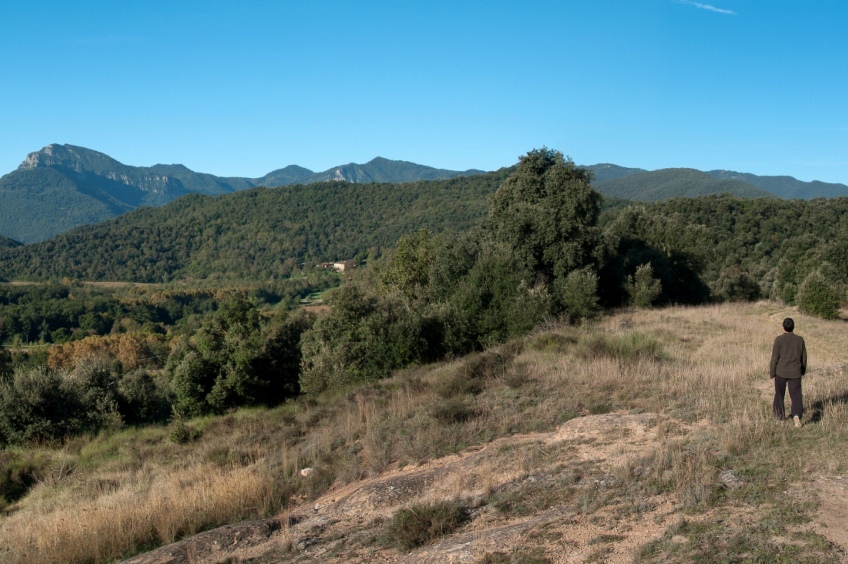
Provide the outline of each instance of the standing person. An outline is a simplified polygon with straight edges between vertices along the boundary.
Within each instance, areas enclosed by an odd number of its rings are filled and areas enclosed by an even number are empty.
[[[783,322],[784,333],[775,339],[770,364],[770,377],[774,380],[775,390],[773,409],[775,418],[779,421],[785,420],[784,401],[786,389],[788,385],[791,402],[791,416],[794,420],[795,427],[801,427],[801,419],[803,415],[803,400],[801,384],[801,377],[805,374],[807,365],[807,356],[804,339],[794,333],[794,322],[792,318],[786,318]]]

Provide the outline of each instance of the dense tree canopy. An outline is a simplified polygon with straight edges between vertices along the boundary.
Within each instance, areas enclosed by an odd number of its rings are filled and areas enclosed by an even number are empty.
[[[563,278],[570,272],[594,263],[597,259],[598,233],[596,227],[602,198],[590,185],[591,175],[588,171],[575,167],[574,163],[555,150],[539,149],[530,152],[521,158],[516,169],[503,183],[490,199],[490,225],[493,236],[513,250],[519,262],[530,271],[550,279]]]

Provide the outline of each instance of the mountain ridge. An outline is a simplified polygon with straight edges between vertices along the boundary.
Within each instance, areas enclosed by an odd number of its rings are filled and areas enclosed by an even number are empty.
[[[294,164],[275,170],[259,178],[237,177],[220,177],[206,173],[196,172],[181,164],[157,164],[147,167],[126,165],[104,153],[78,146],[54,143],[29,154],[16,170],[0,177],[0,234],[24,243],[43,241],[81,225],[97,223],[140,207],[148,206],[159,207],[187,194],[222,195],[260,186],[270,187],[333,181],[357,183],[399,183],[452,178],[484,173],[479,170],[454,171],[377,157],[364,164],[348,163],[318,173]]]
[[[752,199],[759,198],[777,198],[777,195],[742,181],[733,179],[717,179],[706,173],[695,169],[681,168],[670,168],[653,171],[642,171],[624,175],[593,183],[593,187],[605,195],[625,199],[639,201],[658,201],[668,199],[671,193],[675,197],[683,197],[687,198],[726,193],[739,197]]]
[[[29,154],[16,170],[0,177],[0,234],[23,243],[43,241],[81,225],[95,224],[141,207],[158,207],[189,194],[217,196],[253,188],[340,182],[357,184],[368,183],[398,184],[485,174],[479,170],[452,171],[378,156],[364,164],[349,163],[318,172],[295,164],[276,169],[261,177],[219,177],[208,173],[196,172],[181,164],[159,164],[143,167],[126,165],[104,153],[78,146],[54,143]],[[720,169],[704,172],[693,169],[671,168],[651,171],[605,163],[581,167],[592,171],[594,187],[606,196],[639,201],[654,201],[677,197],[692,197],[725,193],[744,198],[780,197],[805,199],[848,196],[848,186],[842,184],[801,181],[789,176],[763,176]]]

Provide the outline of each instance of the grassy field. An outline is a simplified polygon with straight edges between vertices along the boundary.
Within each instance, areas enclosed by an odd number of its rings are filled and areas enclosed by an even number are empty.
[[[0,453],[9,468],[31,468],[32,486],[23,498],[0,506],[0,560],[14,562],[100,562],[126,557],[225,523],[277,514],[347,484],[435,459],[504,437],[553,431],[567,422],[592,414],[650,415],[652,443],[637,457],[623,457],[602,487],[586,487],[588,471],[552,464],[543,454],[521,455],[524,476],[543,466],[557,487],[539,487],[539,482],[507,482],[499,476],[478,476],[486,494],[474,504],[494,508],[501,519],[525,517],[569,505],[588,519],[611,507],[637,520],[650,499],[664,495],[678,518],[632,551],[629,558],[641,562],[840,562],[846,555],[815,523],[820,503],[813,490],[816,477],[842,476],[848,469],[848,378],[846,374],[848,332],[844,321],[820,321],[774,303],[762,303],[620,312],[580,327],[550,325],[525,338],[462,359],[404,370],[385,381],[285,404],[273,410],[243,410],[223,416],[191,420],[163,428],[128,429],[113,434],[71,439],[66,444]],[[811,365],[804,381],[805,427],[774,423],[767,366],[772,342],[788,314],[807,343]],[[473,527],[467,493],[457,486],[450,499],[410,506],[416,517],[426,509],[442,515],[452,526],[430,525],[434,538],[407,539],[409,513],[398,512],[370,542],[384,551],[403,551]],[[600,532],[590,540],[595,561],[606,561],[620,535]],[[542,562],[556,560],[550,540],[529,536],[525,552]],[[522,562],[517,552],[504,549],[482,554],[481,562]],[[313,471],[307,479],[299,475],[306,466]]]

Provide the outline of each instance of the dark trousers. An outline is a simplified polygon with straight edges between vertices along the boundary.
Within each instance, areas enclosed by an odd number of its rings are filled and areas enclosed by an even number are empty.
[[[802,418],[803,412],[803,400],[801,382],[801,378],[786,379],[778,376],[774,377],[775,391],[773,409],[775,417],[780,420],[785,419],[784,402],[786,389],[788,385],[791,402],[791,417],[797,416]]]

